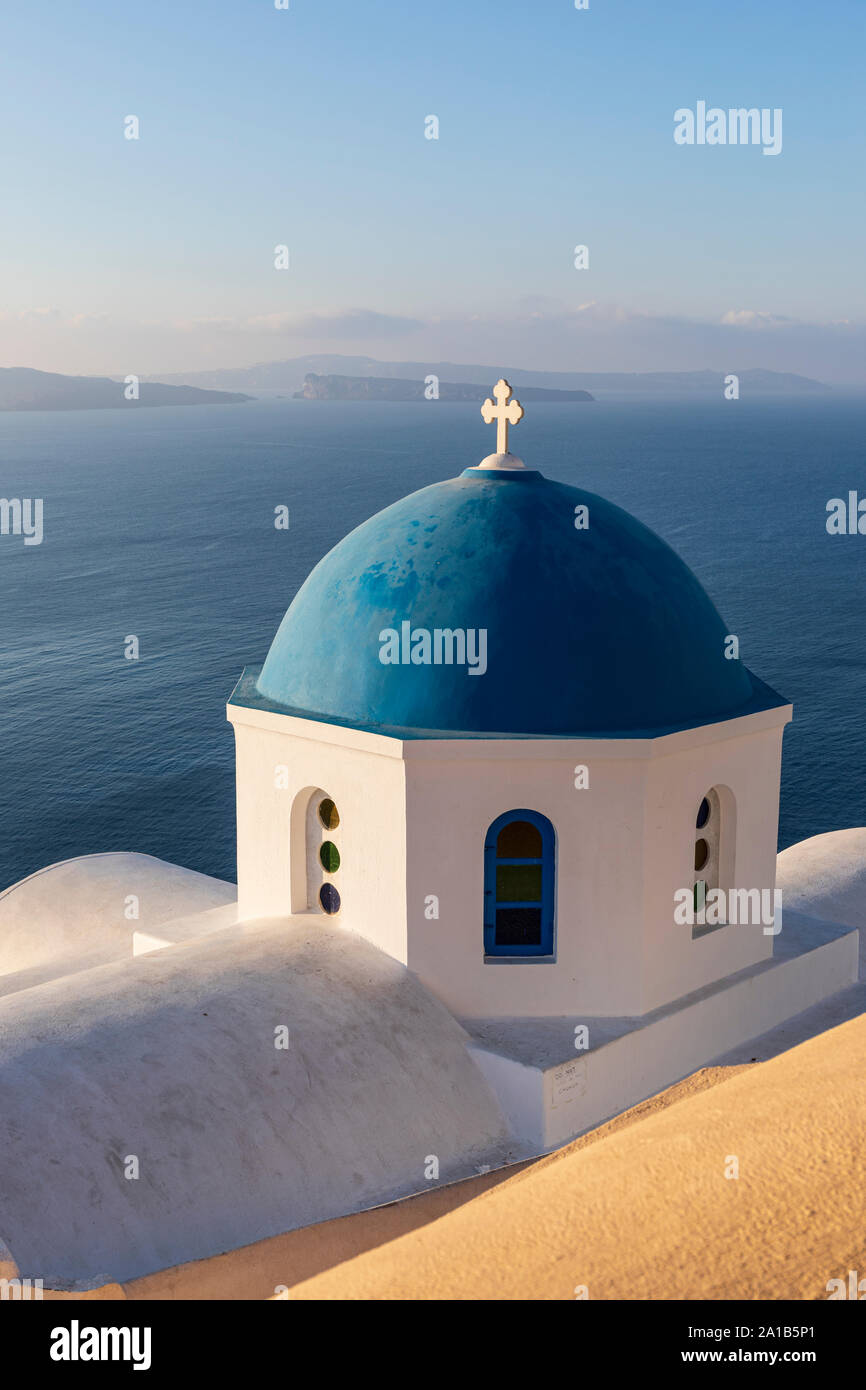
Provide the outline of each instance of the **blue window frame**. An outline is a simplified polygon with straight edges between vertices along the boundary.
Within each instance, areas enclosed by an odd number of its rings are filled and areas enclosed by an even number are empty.
[[[515,809],[502,814],[489,826],[484,845],[484,949],[486,957],[552,957],[554,953],[555,835],[551,822],[541,814],[527,809]]]

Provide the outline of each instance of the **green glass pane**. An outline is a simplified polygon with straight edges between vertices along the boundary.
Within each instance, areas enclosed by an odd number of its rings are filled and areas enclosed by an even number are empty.
[[[517,820],[504,825],[498,834],[496,854],[498,858],[542,858],[542,837],[539,829],[528,821]]]
[[[496,872],[496,901],[505,901],[540,902],[542,893],[542,865],[498,865]]]
[[[334,873],[339,869],[340,863],[340,856],[336,845],[328,840],[321,845],[319,853],[321,862],[325,870],[329,873]]]

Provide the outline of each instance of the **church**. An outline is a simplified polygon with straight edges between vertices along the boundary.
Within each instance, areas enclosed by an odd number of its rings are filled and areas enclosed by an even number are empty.
[[[733,637],[694,574],[659,536],[603,497],[557,482],[509,451],[509,435],[524,413],[503,380],[481,410],[497,431],[496,452],[372,516],[325,555],[296,594],[262,664],[245,667],[227,705],[236,745],[237,887],[139,854],[90,855],[45,869],[0,894],[0,1260],[65,1289],[133,1278],[545,1153],[846,988],[857,978],[858,931],[780,905],[776,874],[782,738],[792,706],[743,665]]]

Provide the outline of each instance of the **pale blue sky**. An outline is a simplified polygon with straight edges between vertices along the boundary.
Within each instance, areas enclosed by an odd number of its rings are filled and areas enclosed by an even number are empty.
[[[0,116],[4,130],[0,362],[71,371],[182,370],[330,351],[365,352],[384,358],[488,360],[499,351],[525,366],[621,368],[706,365],[699,357],[749,345],[753,365],[781,366],[850,381],[862,376],[866,314],[863,89],[866,13],[863,0],[666,0],[593,0],[585,13],[566,0],[531,3],[292,0],[287,13],[268,0],[149,0],[133,7],[101,0],[22,7],[5,0],[0,61]],[[752,147],[679,148],[672,139],[674,110],[703,99],[711,105],[783,108],[783,150],[775,159]],[[590,246],[590,270],[574,270],[571,249],[580,241]],[[273,270],[274,244],[290,246],[291,270]],[[128,113],[142,121],[139,142],[122,138]],[[424,117],[439,116],[440,140],[424,139]],[[730,312],[772,317],[721,326]]]

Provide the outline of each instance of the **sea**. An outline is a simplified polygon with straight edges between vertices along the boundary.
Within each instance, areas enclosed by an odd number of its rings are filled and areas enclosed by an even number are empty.
[[[493,447],[476,405],[464,403],[314,402],[272,398],[245,404],[0,414],[0,497],[43,498],[43,542],[25,546],[22,536],[0,535],[0,888],[63,858],[106,850],[139,850],[230,881],[235,877],[233,740],[224,705],[244,665],[261,662],[285,610],[314,563],[347,532],[402,495],[474,465]],[[785,734],[779,847],[828,830],[866,824],[866,535],[828,535],[827,502],[857,489],[866,499],[866,396],[836,395],[728,401],[606,397],[589,404],[533,403],[512,439],[515,451],[546,475],[606,495],[662,535],[693,568],[740,642],[741,660],[794,703],[794,721]],[[277,507],[289,508],[288,530],[273,525]],[[352,633],[346,632],[346,660],[352,660]]]

